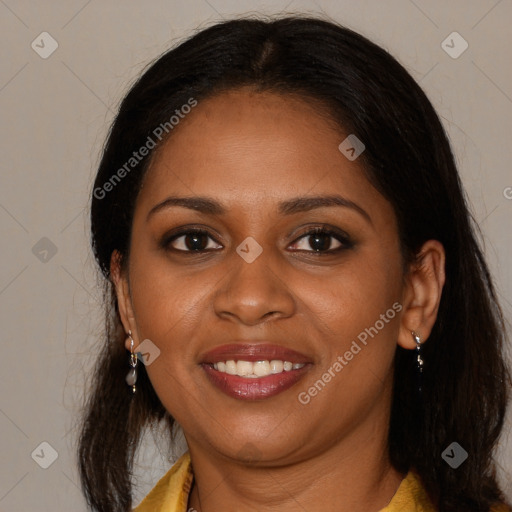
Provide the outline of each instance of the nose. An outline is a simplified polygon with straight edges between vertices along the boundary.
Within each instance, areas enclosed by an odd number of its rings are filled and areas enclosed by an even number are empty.
[[[226,278],[221,280],[220,288],[216,292],[214,296],[214,311],[220,317],[247,325],[256,325],[270,320],[274,318],[285,318],[293,315],[296,305],[291,288],[285,280],[284,272],[278,270],[277,265],[271,266],[268,252],[264,250],[257,259],[250,263],[246,262],[235,253],[233,257],[235,261],[231,263]]]

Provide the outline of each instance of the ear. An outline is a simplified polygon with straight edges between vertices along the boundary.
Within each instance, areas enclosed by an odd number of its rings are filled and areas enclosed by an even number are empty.
[[[134,341],[138,339],[135,318],[132,305],[127,273],[123,271],[121,264],[121,254],[116,250],[114,250],[111,255],[110,270],[112,281],[115,287],[119,311],[122,323],[126,333],[127,333],[131,330]],[[125,344],[126,349],[130,351],[130,338],[127,336]]]
[[[398,338],[398,344],[405,349],[414,349],[417,345],[410,331],[415,331],[420,337],[423,343],[429,337],[437,317],[442,291],[445,281],[445,253],[443,245],[438,240],[429,240],[423,244],[415,261],[411,264],[406,279],[406,284],[403,299],[403,309]]]

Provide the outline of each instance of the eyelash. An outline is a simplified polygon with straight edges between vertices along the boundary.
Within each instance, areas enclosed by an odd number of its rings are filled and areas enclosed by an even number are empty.
[[[291,243],[294,244],[300,240],[307,237],[318,234],[328,235],[340,242],[341,246],[335,249],[330,249],[325,251],[305,250],[300,249],[293,252],[305,252],[310,253],[316,256],[331,255],[353,247],[353,243],[347,234],[340,230],[327,227],[321,227],[317,226],[309,230],[302,234]],[[178,253],[192,255],[198,255],[217,250],[218,249],[188,250],[177,249],[170,247],[171,243],[177,239],[185,235],[206,235],[216,243],[219,244],[211,235],[209,231],[201,228],[188,228],[164,237],[160,245],[166,250]]]

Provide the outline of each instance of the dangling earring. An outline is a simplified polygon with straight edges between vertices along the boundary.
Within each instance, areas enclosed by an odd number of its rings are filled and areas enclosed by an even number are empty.
[[[422,376],[424,367],[424,363],[421,352],[421,339],[419,335],[415,332],[411,330],[411,333],[416,343],[416,363],[417,371],[418,391],[420,395],[422,391]]]
[[[129,364],[131,368],[126,376],[126,383],[132,387],[132,393],[136,392],[137,371],[137,367],[138,361],[137,356],[134,352],[134,341],[132,337],[131,330],[129,330],[128,335],[130,339],[130,351]]]

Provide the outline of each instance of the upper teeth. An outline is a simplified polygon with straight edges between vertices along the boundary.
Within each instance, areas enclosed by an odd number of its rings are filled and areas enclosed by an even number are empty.
[[[241,360],[236,361],[232,360],[214,363],[213,366],[218,371],[232,375],[237,375],[243,377],[254,378],[266,376],[283,372],[304,367],[304,363],[297,363],[293,364],[289,361],[275,360],[264,360],[253,362]]]

